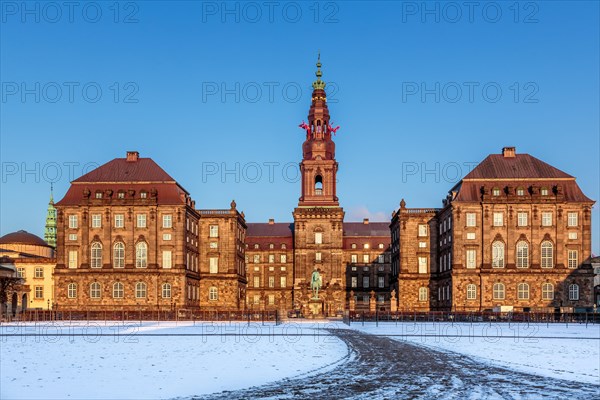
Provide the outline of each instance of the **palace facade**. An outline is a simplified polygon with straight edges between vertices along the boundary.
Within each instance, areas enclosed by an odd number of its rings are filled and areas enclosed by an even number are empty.
[[[292,310],[307,316],[334,316],[349,311],[444,310],[522,310],[590,307],[593,302],[593,271],[586,261],[591,255],[591,209],[594,203],[582,193],[573,177],[529,155],[516,153],[515,148],[505,148],[502,153],[489,156],[450,190],[440,209],[407,208],[403,199],[390,222],[347,222],[337,194],[336,179],[338,168],[328,106],[319,61],[307,122],[301,125],[306,134],[302,147],[300,198],[292,213],[293,221],[248,223],[233,201],[228,209],[198,210],[189,193],[150,158],[142,158],[134,151],[111,161],[73,181],[65,196],[56,205],[56,267],[54,272],[55,300],[63,310],[158,310],[173,309],[208,310]],[[319,271],[322,283],[317,297],[310,288],[312,272]]]

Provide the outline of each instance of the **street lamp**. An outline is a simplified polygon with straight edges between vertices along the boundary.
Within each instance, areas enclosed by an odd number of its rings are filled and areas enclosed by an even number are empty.
[[[48,298],[47,303],[48,310],[50,310],[50,298],[49,300]]]

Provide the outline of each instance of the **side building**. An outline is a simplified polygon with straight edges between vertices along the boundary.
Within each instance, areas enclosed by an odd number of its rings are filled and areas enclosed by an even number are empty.
[[[442,210],[417,210],[405,209],[403,203],[392,219],[393,269],[398,275],[401,308],[424,310],[505,311],[574,311],[593,306],[593,271],[589,262],[583,262],[591,256],[591,210],[594,202],[583,194],[573,177],[528,154],[517,154],[514,147],[505,147],[501,154],[492,154],[485,159],[455,186],[444,200]]]
[[[117,158],[74,180],[64,197],[55,206],[57,210],[57,263],[54,275],[56,296],[62,310],[165,310],[177,308],[198,309],[200,296],[199,215],[188,192],[150,158],[140,158],[138,152],[127,152],[126,158]]]

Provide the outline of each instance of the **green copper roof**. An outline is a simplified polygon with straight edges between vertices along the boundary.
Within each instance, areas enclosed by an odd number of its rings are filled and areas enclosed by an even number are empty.
[[[321,80],[322,74],[321,69],[320,69],[322,65],[320,61],[320,53],[319,51],[318,60],[316,64],[317,68],[317,70],[315,74],[317,78],[317,80],[313,82],[312,86],[313,86],[314,89],[323,89],[323,91],[326,85],[326,83],[325,82]]]

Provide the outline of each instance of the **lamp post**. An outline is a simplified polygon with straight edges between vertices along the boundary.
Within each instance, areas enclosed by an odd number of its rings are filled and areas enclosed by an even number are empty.
[[[48,299],[47,302],[47,309],[50,310],[50,299]]]

